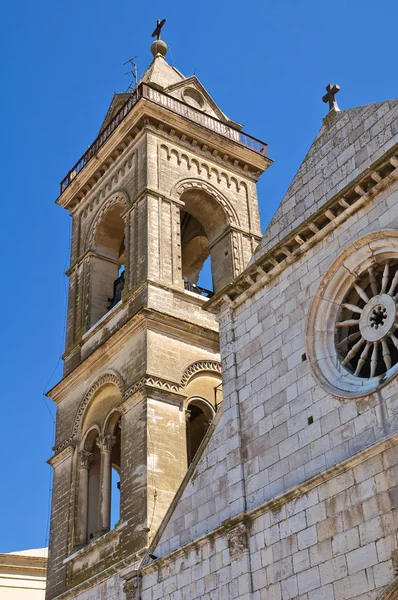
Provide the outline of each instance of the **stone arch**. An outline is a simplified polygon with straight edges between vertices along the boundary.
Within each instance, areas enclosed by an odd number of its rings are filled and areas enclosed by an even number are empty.
[[[93,246],[94,241],[96,236],[99,225],[107,212],[114,206],[118,204],[121,204],[127,207],[129,203],[129,199],[127,194],[124,190],[119,190],[111,195],[103,204],[95,214],[92,220],[86,240],[86,250]]]
[[[200,396],[193,396],[188,400],[185,411],[186,431],[187,462],[189,466],[194,458],[206,435],[206,433],[216,413],[215,408],[204,398]]]
[[[221,363],[217,361],[209,360],[200,360],[192,363],[187,367],[185,369],[181,378],[180,386],[184,389],[194,375],[200,372],[209,372],[214,373],[221,374]]]
[[[381,594],[378,598],[378,600],[398,600],[398,577],[396,577],[393,581]]]
[[[124,390],[124,382],[118,373],[114,372],[106,372],[99,376],[90,387],[80,404],[77,411],[74,422],[72,434],[72,438],[77,438],[79,432],[82,419],[86,408],[97,391],[103,386],[107,384],[113,384],[119,389],[121,396],[123,396]]]
[[[88,428],[80,442],[80,446],[81,450],[86,451],[90,451],[92,447],[92,441],[100,435],[101,431],[100,427],[98,424],[94,424]]]
[[[240,226],[239,218],[235,210],[229,200],[212,185],[200,179],[188,178],[180,181],[175,185],[172,191],[172,196],[176,194],[179,198],[186,190],[195,189],[201,190],[212,196],[223,209],[227,216],[230,225]]]
[[[119,191],[109,197],[96,213],[91,224],[86,240],[86,250],[91,250],[87,262],[88,267],[87,288],[87,329],[94,325],[112,308],[120,302],[125,281],[124,276],[124,269],[128,253],[125,248],[126,232],[124,215],[128,202],[128,198],[125,192]]]

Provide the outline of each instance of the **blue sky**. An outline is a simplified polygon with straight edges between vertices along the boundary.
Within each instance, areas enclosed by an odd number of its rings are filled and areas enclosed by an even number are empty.
[[[43,395],[61,376],[67,282],[63,274],[68,264],[70,224],[67,212],[54,205],[62,178],[94,139],[115,91],[125,91],[129,83],[123,63],[136,54],[141,75],[151,60],[149,48],[156,18],[168,18],[163,35],[169,46],[168,61],[186,75],[195,73],[231,119],[245,124],[245,131],[269,143],[269,155],[276,162],[263,177],[258,187],[263,230],[267,225],[320,126],[327,107],[320,100],[329,81],[342,86],[338,99],[341,109],[375,102],[398,96],[397,79],[394,64],[398,2],[385,0],[377,6],[369,0],[335,0],[329,3],[312,0],[257,0],[221,2],[217,0],[188,3],[182,0],[141,2],[123,0],[113,3],[97,0],[58,2],[47,0],[9,0],[0,7],[1,105],[2,124],[1,169],[2,176],[1,261],[2,344],[1,349],[1,411],[3,459],[0,463],[0,553],[47,545],[49,508],[50,467],[44,462],[51,454],[55,408]]]

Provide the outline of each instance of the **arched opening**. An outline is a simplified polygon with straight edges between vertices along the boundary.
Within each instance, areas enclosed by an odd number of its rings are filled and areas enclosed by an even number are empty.
[[[189,189],[181,194],[181,199],[184,203],[184,207],[181,211],[180,217],[181,229],[181,248],[182,274],[185,284],[185,288],[191,291],[202,293],[209,291],[211,295],[229,283],[234,278],[234,270],[232,246],[232,234],[227,215],[223,208],[210,194],[200,189]],[[202,271],[203,267],[207,267],[205,277],[202,277]],[[211,270],[207,261],[210,257]],[[202,286],[198,286],[199,278]],[[208,289],[202,291],[202,287]]]
[[[115,439],[111,451],[111,468],[110,505],[110,529],[114,528],[120,520],[120,504],[121,482],[120,478],[121,468],[121,414],[116,409],[108,418],[105,428],[106,434],[111,436]]]
[[[121,413],[117,408],[121,400],[120,388],[112,382],[105,382],[94,394],[85,410],[81,423],[82,439],[79,456],[78,477],[79,481],[78,508],[76,523],[76,546],[81,547],[110,529],[112,521],[115,525],[120,519],[120,494],[117,484],[121,466],[121,432],[120,427]],[[113,485],[117,490],[112,494]]]
[[[103,216],[96,229],[92,249],[95,254],[91,257],[90,278],[90,305],[89,326],[93,325],[121,300],[122,293],[124,286],[125,244],[125,232],[124,221],[121,215],[124,209],[123,204],[115,204]]]
[[[99,437],[99,431],[95,429],[88,433],[84,445],[84,460],[82,456],[81,469],[88,469],[88,474],[82,473],[81,482],[81,488],[80,492],[81,496],[82,509],[85,513],[82,520],[82,542],[84,543],[93,539],[96,535],[99,529],[100,522],[99,517],[100,482],[101,460],[100,450],[97,444]],[[86,489],[84,489],[85,485],[84,480],[87,476]],[[88,461],[83,466],[83,460]]]
[[[214,412],[211,406],[202,399],[197,398],[189,401],[186,412],[186,428],[187,454],[188,466],[190,465],[204,438],[214,416]]]

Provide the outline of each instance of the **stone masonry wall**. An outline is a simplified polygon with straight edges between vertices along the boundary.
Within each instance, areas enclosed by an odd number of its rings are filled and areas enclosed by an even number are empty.
[[[316,599],[378,598],[382,588],[392,581],[391,552],[396,546],[396,522],[397,451],[395,447],[387,450],[383,444],[396,443],[398,426],[398,382],[394,378],[378,392],[358,399],[342,399],[328,393],[313,376],[306,355],[307,318],[312,301],[323,277],[336,259],[356,239],[383,228],[398,229],[398,186],[395,182],[275,279],[232,312],[225,313],[220,323],[223,372],[224,414],[190,482],[183,493],[155,551],[163,570],[168,563],[172,578],[176,575],[178,549],[185,546],[187,555],[180,573],[185,585],[198,584],[185,593],[168,591],[166,582],[146,586],[144,574],[144,600],[159,598],[253,598],[257,600]],[[198,580],[190,548],[202,544],[196,540],[216,537],[243,513],[249,522],[251,557],[253,596],[232,591],[232,573],[224,573],[229,595],[220,596],[218,574],[228,565],[220,564],[213,574],[205,573],[204,578],[216,580],[213,593]],[[318,483],[308,492],[306,486],[311,479]],[[221,550],[214,560],[223,561]],[[213,462],[215,446],[218,454]],[[224,497],[227,504],[217,502]]]

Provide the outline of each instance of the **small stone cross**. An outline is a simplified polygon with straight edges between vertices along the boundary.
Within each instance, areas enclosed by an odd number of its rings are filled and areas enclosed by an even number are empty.
[[[330,84],[326,86],[327,95],[326,93],[322,98],[323,102],[328,103],[329,103],[329,111],[334,110],[338,111],[340,110],[338,106],[337,102],[335,98],[336,94],[340,91],[340,87],[336,84]]]
[[[153,33],[152,32],[152,37],[157,37],[157,40],[159,40],[161,35],[161,30],[165,23],[166,23],[166,19],[159,20],[158,18],[157,23],[157,25]]]

